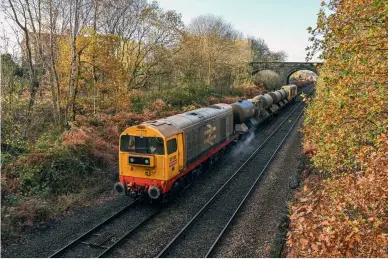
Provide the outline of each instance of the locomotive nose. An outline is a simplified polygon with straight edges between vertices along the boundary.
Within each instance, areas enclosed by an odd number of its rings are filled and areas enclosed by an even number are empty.
[[[123,184],[121,182],[117,182],[116,184],[115,182],[114,188],[117,193],[121,194],[125,192],[125,188]]]

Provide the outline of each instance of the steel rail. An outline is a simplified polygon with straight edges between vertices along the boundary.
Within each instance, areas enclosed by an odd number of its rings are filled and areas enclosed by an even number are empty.
[[[303,103],[302,101],[301,103],[299,103],[277,127],[260,145],[249,157],[236,171],[222,186],[208,201],[191,219],[174,237],[158,254],[156,257],[158,258],[162,257],[165,253],[175,242],[182,234],[198,217],[208,206],[218,195],[219,193],[225,189],[225,188],[235,177],[255,156],[263,147],[270,139],[280,128],[288,119],[294,112],[296,109],[300,107]],[[302,111],[301,115],[304,112]],[[294,122],[293,126],[296,123]],[[271,159],[273,159],[272,156]]]
[[[301,111],[297,118],[294,122],[285,136],[282,140],[282,142],[281,142],[268,162],[260,173],[256,180],[251,187],[231,217],[220,233],[216,240],[215,240],[205,256],[205,258],[208,258],[213,251],[215,247],[218,243],[220,239],[223,235],[234,219],[236,215],[246,200],[252,192],[254,188],[263,174],[278,151],[283,144],[287,137],[289,136],[295,125],[299,120],[304,111]],[[311,91],[308,95],[309,95],[313,94],[312,93]]]
[[[104,256],[119,245],[128,237],[132,234],[138,229],[150,220],[155,216],[161,212],[162,208],[160,206],[158,210],[157,210],[145,219],[139,223],[127,232],[117,241],[101,253],[96,257],[100,258]],[[186,185],[181,191],[183,191],[187,189],[187,188],[191,186],[191,184]]]
[[[298,122],[304,111],[301,111],[300,113],[291,126],[279,145],[278,145],[276,149],[254,182],[251,187],[242,200],[224,227],[208,251],[205,256],[205,258],[208,258],[223,235],[229,226],[244,203],[250,195],[254,189],[256,185],[261,178],[263,174],[267,169],[268,167],[275,157],[285,141],[292,131],[297,122]]]
[[[48,257],[50,258],[57,257],[61,254],[68,249],[93,232],[97,230],[111,221],[116,218],[124,212],[130,208],[137,206],[140,202],[140,198],[137,198],[131,203],[126,206],[119,211],[114,214],[89,230],[60,249],[50,256]]]
[[[122,243],[124,240],[147,222],[150,220],[160,212],[160,209],[153,213],[145,219],[139,223],[127,232],[117,241],[101,253],[98,256],[98,258],[100,258],[104,256],[108,253],[113,249]]]

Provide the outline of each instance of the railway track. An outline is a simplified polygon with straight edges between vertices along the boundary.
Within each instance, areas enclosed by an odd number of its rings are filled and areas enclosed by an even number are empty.
[[[161,208],[151,208],[151,213],[148,212],[146,216],[141,219],[134,222],[129,222],[123,219],[128,211],[139,206],[141,202],[140,198],[138,198],[114,214],[75,239],[51,255],[50,258],[67,257],[102,257],[120,244],[125,238],[129,237],[132,233],[157,215]],[[125,228],[121,227],[124,225],[119,222],[125,222]],[[131,223],[135,223],[132,227]]]
[[[156,257],[210,257],[217,244],[234,219],[237,213],[254,189],[256,185],[284,143],[303,114],[305,105],[301,102],[293,110],[275,130],[270,136],[268,136],[246,161],[228,180],[172,239],[159,253]]]
[[[140,218],[134,221],[127,218],[130,210],[136,214],[136,210],[131,210],[140,206],[140,199],[136,199],[131,203],[75,239],[54,253],[49,257],[106,257],[123,242],[158,214],[162,209],[162,207],[156,207],[148,208],[145,212],[141,212]],[[279,131],[283,131],[285,126],[290,119],[293,121],[292,128],[303,113],[302,102],[298,104],[278,126],[260,145],[248,159],[229,179],[219,190],[198,212],[186,225],[164,248],[156,257],[174,256],[178,258],[179,254],[174,254],[172,249],[184,245],[184,243],[178,243],[184,239],[184,234],[199,223],[203,228],[204,224],[200,221],[200,217],[206,216],[205,212],[215,205],[217,200],[221,202],[220,196],[223,190],[227,189],[232,190],[232,180],[237,183],[244,178],[241,174],[242,170],[252,163],[259,154],[262,156],[269,152],[265,147],[272,146],[270,142]],[[269,164],[277,153],[274,153],[271,157],[260,173],[253,185],[250,187],[249,191],[239,203],[237,207],[228,203],[227,209],[232,206],[233,210],[232,217],[227,221],[223,220],[222,228],[205,254],[203,252],[191,255],[194,257],[209,256],[219,240],[250,193]],[[238,189],[234,191],[240,194],[238,195],[229,192],[223,195],[224,199],[233,194],[241,198],[243,189]],[[220,214],[229,215],[231,211],[225,211],[225,205],[223,209],[219,210]],[[277,149],[276,152],[279,150],[286,137],[284,137]],[[304,92],[311,90],[313,86],[304,88]],[[295,120],[294,116],[295,112],[299,112],[299,117]],[[252,182],[253,174],[249,177],[244,177]],[[199,251],[204,249],[196,249],[202,245],[198,245],[195,249]],[[215,224],[219,230],[221,224]],[[198,240],[202,241],[200,235]],[[286,136],[291,132],[291,128]],[[122,227],[125,222],[125,228]],[[208,243],[205,247],[209,247]]]

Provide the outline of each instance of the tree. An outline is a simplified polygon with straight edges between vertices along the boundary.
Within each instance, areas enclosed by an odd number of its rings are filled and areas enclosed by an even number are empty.
[[[24,38],[22,49],[24,49],[25,57],[25,61],[27,62],[29,71],[29,81],[30,95],[29,104],[27,112],[27,118],[29,119],[31,114],[31,110],[34,104],[37,91],[39,87],[40,83],[37,68],[41,67],[40,61],[42,57],[42,47],[39,40],[41,31],[41,18],[40,5],[36,5],[39,10],[34,12],[37,16],[37,17],[32,16],[31,7],[27,0],[25,3],[8,0],[9,6],[4,5],[3,7],[8,18],[14,21],[21,30],[22,30]],[[39,26],[38,35],[37,32],[36,25],[36,21],[38,21]],[[29,32],[31,30],[35,31],[33,35]],[[31,37],[35,37],[35,40],[31,39]],[[33,50],[39,50],[34,52],[33,54]]]
[[[325,9],[321,10],[318,17],[317,29],[311,30],[313,45],[309,56],[314,55],[316,51],[322,51],[321,57],[325,62],[318,80],[316,97],[307,111],[307,117],[305,123],[306,139],[316,150],[316,154],[313,158],[314,164],[318,167],[330,171],[350,169],[356,169],[360,167],[359,152],[365,147],[376,146],[379,136],[388,129],[388,98],[386,92],[387,87],[388,65],[387,53],[388,49],[388,30],[386,24],[387,18],[387,2],[378,0],[366,0],[358,3],[348,0],[332,0],[328,4],[322,3],[324,7],[328,8],[330,14],[326,14]]]
[[[296,257],[388,257],[388,236],[386,230],[388,226],[388,173],[388,80],[388,11],[388,2],[384,0],[331,0],[322,2],[316,28],[310,29],[312,45],[308,47],[307,60],[319,53],[324,62],[316,86],[316,95],[309,103],[305,114],[304,127],[304,149],[311,155],[314,168],[319,170],[321,174],[313,173],[305,180],[303,188],[297,195],[295,203],[291,206],[290,229],[288,236],[288,256]]]
[[[252,56],[248,52],[248,45],[242,37],[241,33],[234,29],[230,23],[225,22],[222,18],[210,15],[204,15],[193,19],[189,25],[187,31],[182,41],[182,51],[187,60],[182,60],[182,62],[188,62],[186,75],[195,80],[198,79],[208,85],[213,86],[222,91],[228,90],[234,82],[235,75],[240,73],[241,70],[247,71],[247,67],[242,68],[243,63],[247,65]],[[241,52],[241,56],[235,54]],[[187,59],[189,57],[192,59]]]
[[[216,37],[225,40],[233,41],[242,39],[242,33],[234,29],[232,25],[221,18],[213,15],[207,14],[209,15],[202,15],[197,17],[192,20],[188,26],[188,32],[193,35],[198,36]]]
[[[8,96],[8,101],[11,106],[15,95],[20,96],[22,93],[23,89],[21,81],[24,73],[24,70],[15,62],[10,54],[6,53],[7,54],[2,54],[0,59],[1,63],[1,82],[2,96]]]
[[[255,84],[259,85],[262,84],[268,90],[272,90],[279,89],[282,83],[280,76],[275,72],[270,70],[264,70],[260,71],[253,76],[253,80]]]
[[[139,0],[135,1],[107,1],[102,7],[104,11],[100,16],[100,23],[102,23],[103,33],[117,34],[121,40],[121,49],[119,52],[120,59],[129,75],[127,83],[128,88],[142,88],[146,83],[151,71],[156,64],[153,60],[155,52],[162,46],[168,48],[174,48],[179,42],[180,36],[183,26],[180,15],[173,11],[163,11],[156,2],[149,3],[144,0]]]
[[[287,57],[287,55],[284,51],[274,52],[270,51],[270,50],[267,44],[264,40],[260,38],[248,37],[248,39],[251,49],[253,57],[253,61],[277,61],[282,62],[286,61]]]

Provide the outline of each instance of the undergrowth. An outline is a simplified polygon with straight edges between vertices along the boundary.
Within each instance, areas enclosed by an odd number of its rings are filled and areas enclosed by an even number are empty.
[[[23,133],[23,128],[13,134],[15,115],[4,113],[5,117],[2,124],[2,134],[5,138],[2,143],[2,172],[1,176],[2,198],[2,237],[5,241],[10,237],[17,235],[26,228],[35,224],[58,216],[65,212],[89,203],[92,198],[104,191],[110,191],[113,184],[117,179],[117,159],[119,134],[127,127],[138,124],[144,121],[170,116],[178,113],[221,102],[231,103],[243,98],[250,98],[261,93],[264,88],[248,86],[231,89],[228,93],[223,95],[205,86],[185,86],[178,91],[176,88],[167,91],[133,92],[129,101],[131,109],[127,111],[89,113],[81,113],[64,129],[58,129],[49,124],[43,126],[33,134],[29,132]],[[42,120],[37,122],[36,127],[45,120],[47,104],[35,104]]]

